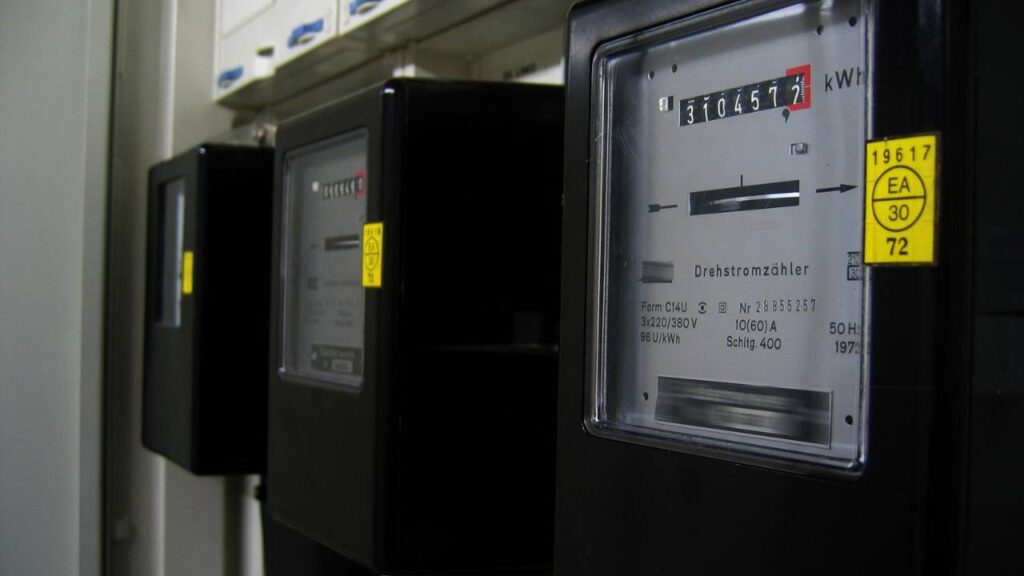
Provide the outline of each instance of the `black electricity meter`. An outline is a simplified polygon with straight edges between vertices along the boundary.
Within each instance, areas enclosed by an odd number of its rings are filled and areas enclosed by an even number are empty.
[[[381,574],[477,572],[551,565],[552,549],[562,164],[563,90],[556,87],[395,79],[282,124],[277,132],[276,208],[268,469],[268,510],[275,518]]]
[[[1021,195],[1015,193],[1013,149],[1022,123],[1017,115],[1000,113],[1001,71],[1012,67],[1014,9],[988,3],[867,0],[777,1],[608,1],[581,2],[569,13],[569,34],[555,572],[561,576],[608,574],[980,574],[1024,560],[1017,542],[1024,535],[1019,480],[1024,467],[1015,447],[1024,434],[1024,370],[1011,342],[1020,342],[1024,253]]]
[[[272,149],[206,143],[151,168],[149,176],[143,407],[143,444],[196,474],[259,474],[265,469],[267,392],[265,368],[268,348],[273,162]]]

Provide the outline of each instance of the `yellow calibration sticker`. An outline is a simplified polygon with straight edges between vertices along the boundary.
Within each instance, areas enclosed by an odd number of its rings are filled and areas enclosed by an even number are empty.
[[[383,222],[365,223],[363,229],[362,254],[362,287],[380,288],[382,284],[383,242]]]
[[[193,288],[194,255],[192,251],[184,251],[182,259],[182,294],[188,295],[193,293]]]
[[[938,150],[938,134],[929,134],[867,142],[865,160],[866,168],[865,193],[864,260],[866,264],[935,264],[935,239],[937,194],[936,181]]]

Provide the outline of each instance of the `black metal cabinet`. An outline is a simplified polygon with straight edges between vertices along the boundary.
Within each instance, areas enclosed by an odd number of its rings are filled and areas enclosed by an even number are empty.
[[[1020,459],[1009,446],[1020,434],[1020,364],[1009,351],[1020,328],[1019,254],[1024,227],[1012,225],[1015,199],[1009,149],[1022,124],[1018,114],[998,112],[1001,70],[1009,65],[1014,8],[956,2],[683,2],[611,0],[578,4],[569,17],[556,540],[555,572],[561,576],[615,574],[866,574],[982,574],[1021,564],[1021,549],[1008,543],[1021,535],[1019,491],[1007,481],[1019,477]],[[858,130],[860,142],[923,134],[938,134],[935,265],[862,267],[859,258],[836,251],[821,261],[861,283],[863,313],[857,336],[864,417],[859,454],[841,466],[818,457],[834,447],[810,434],[785,437],[780,428],[744,426],[738,418],[695,420],[682,408],[643,412],[669,392],[718,408],[745,409],[759,417],[779,417],[779,412],[742,403],[752,385],[827,390],[830,377],[778,380],[768,351],[731,344],[741,325],[733,310],[743,299],[724,295],[749,281],[714,270],[670,267],[667,256],[636,263],[620,254],[666,253],[655,232],[627,223],[677,217],[673,231],[714,221],[721,229],[670,254],[706,255],[749,238],[763,243],[743,256],[770,257],[777,229],[827,246],[837,226],[800,229],[796,215],[831,202],[860,202],[847,213],[864,220],[865,174],[835,170],[836,182],[800,176],[777,181],[797,188],[757,188],[756,175],[807,160],[842,136],[839,129]],[[678,366],[680,371],[734,373],[752,358],[764,366],[765,379],[735,377],[728,386],[697,388],[695,376],[675,390],[641,381],[624,409],[628,425],[608,431],[612,405],[593,401],[612,390],[604,358],[633,345],[607,350],[620,333],[599,330],[610,313],[640,306],[608,271],[636,268],[635,285],[652,294],[674,285],[701,327],[655,345],[675,348],[680,358],[712,340],[697,335],[722,312],[730,331],[710,334],[732,361],[718,361],[717,352]],[[747,73],[789,18],[798,24],[793,43],[813,60],[839,55],[864,64],[800,70],[805,61],[768,62],[762,77]],[[848,104],[863,112],[863,128],[836,122],[809,123],[846,90],[864,92]],[[796,338],[798,321],[771,309],[759,318],[778,321],[782,345],[817,346],[814,338]],[[784,292],[798,282],[758,279],[769,305],[801,296]],[[794,99],[769,112],[761,109],[769,86],[795,88]],[[863,55],[827,43],[830,35],[860,33]],[[810,313],[813,334],[830,347],[829,318]],[[696,142],[706,134],[707,150],[732,147],[731,153],[713,156],[671,144]],[[692,46],[678,52],[678,66],[658,59],[651,46]],[[717,170],[735,170],[737,182],[714,187],[702,182]],[[774,147],[773,137],[806,129],[815,139],[792,139],[792,147]],[[857,423],[853,413],[839,412],[826,428],[832,433]],[[618,373],[643,375],[644,352],[636,352]],[[657,180],[666,159],[688,171],[681,178]],[[834,358],[809,353],[798,364],[808,372]],[[626,91],[605,88],[615,73],[636,78]],[[652,190],[676,197],[615,200]],[[707,311],[697,311],[699,291],[710,286]],[[650,186],[620,187],[622,172]],[[712,210],[701,203],[707,198],[734,203]],[[600,58],[624,54],[617,71]],[[742,25],[757,21],[756,34],[744,35]],[[754,151],[774,159],[771,164],[754,162]],[[606,231],[621,216],[627,224]]]
[[[272,322],[268,509],[274,517],[368,567],[387,574],[440,573],[550,566],[552,551],[554,448],[563,92],[558,87],[394,80],[282,124],[277,137],[274,315]]]
[[[152,168],[149,175],[149,207],[146,285],[143,444],[196,474],[259,474],[265,469],[267,390],[265,367],[268,345],[273,150],[265,148],[204,144]]]

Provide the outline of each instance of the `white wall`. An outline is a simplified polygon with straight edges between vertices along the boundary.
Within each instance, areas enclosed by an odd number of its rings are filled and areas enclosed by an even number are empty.
[[[3,0],[0,4],[0,575],[99,575],[101,553],[100,474],[103,277],[109,122],[109,94],[113,39],[113,0]]]
[[[247,572],[236,546],[244,538],[241,501],[255,507],[250,485],[217,477],[199,478],[144,448],[141,442],[147,173],[150,166],[184,151],[231,127],[231,113],[213,104],[211,91],[214,9],[213,0],[123,0],[118,3],[117,72],[114,109],[113,164],[111,191],[107,340],[111,362],[107,376],[106,511],[110,523],[106,573],[112,576],[232,576],[259,572],[259,564]]]

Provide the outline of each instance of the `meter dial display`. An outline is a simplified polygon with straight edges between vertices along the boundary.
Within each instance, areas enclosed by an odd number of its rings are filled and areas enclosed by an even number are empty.
[[[861,1],[798,3],[758,14],[756,7],[709,13],[606,44],[594,60],[594,220],[591,322],[591,372],[586,423],[591,433],[678,450],[764,461],[796,461],[840,469],[857,469],[864,459],[865,393],[862,365],[864,279],[861,262],[866,91],[866,24]]]
[[[360,130],[289,153],[285,160],[285,245],[283,251],[284,299],[282,376],[286,379],[353,386],[358,387],[363,383],[365,304],[365,292],[362,286],[361,234],[367,215],[367,174],[368,132]]]

